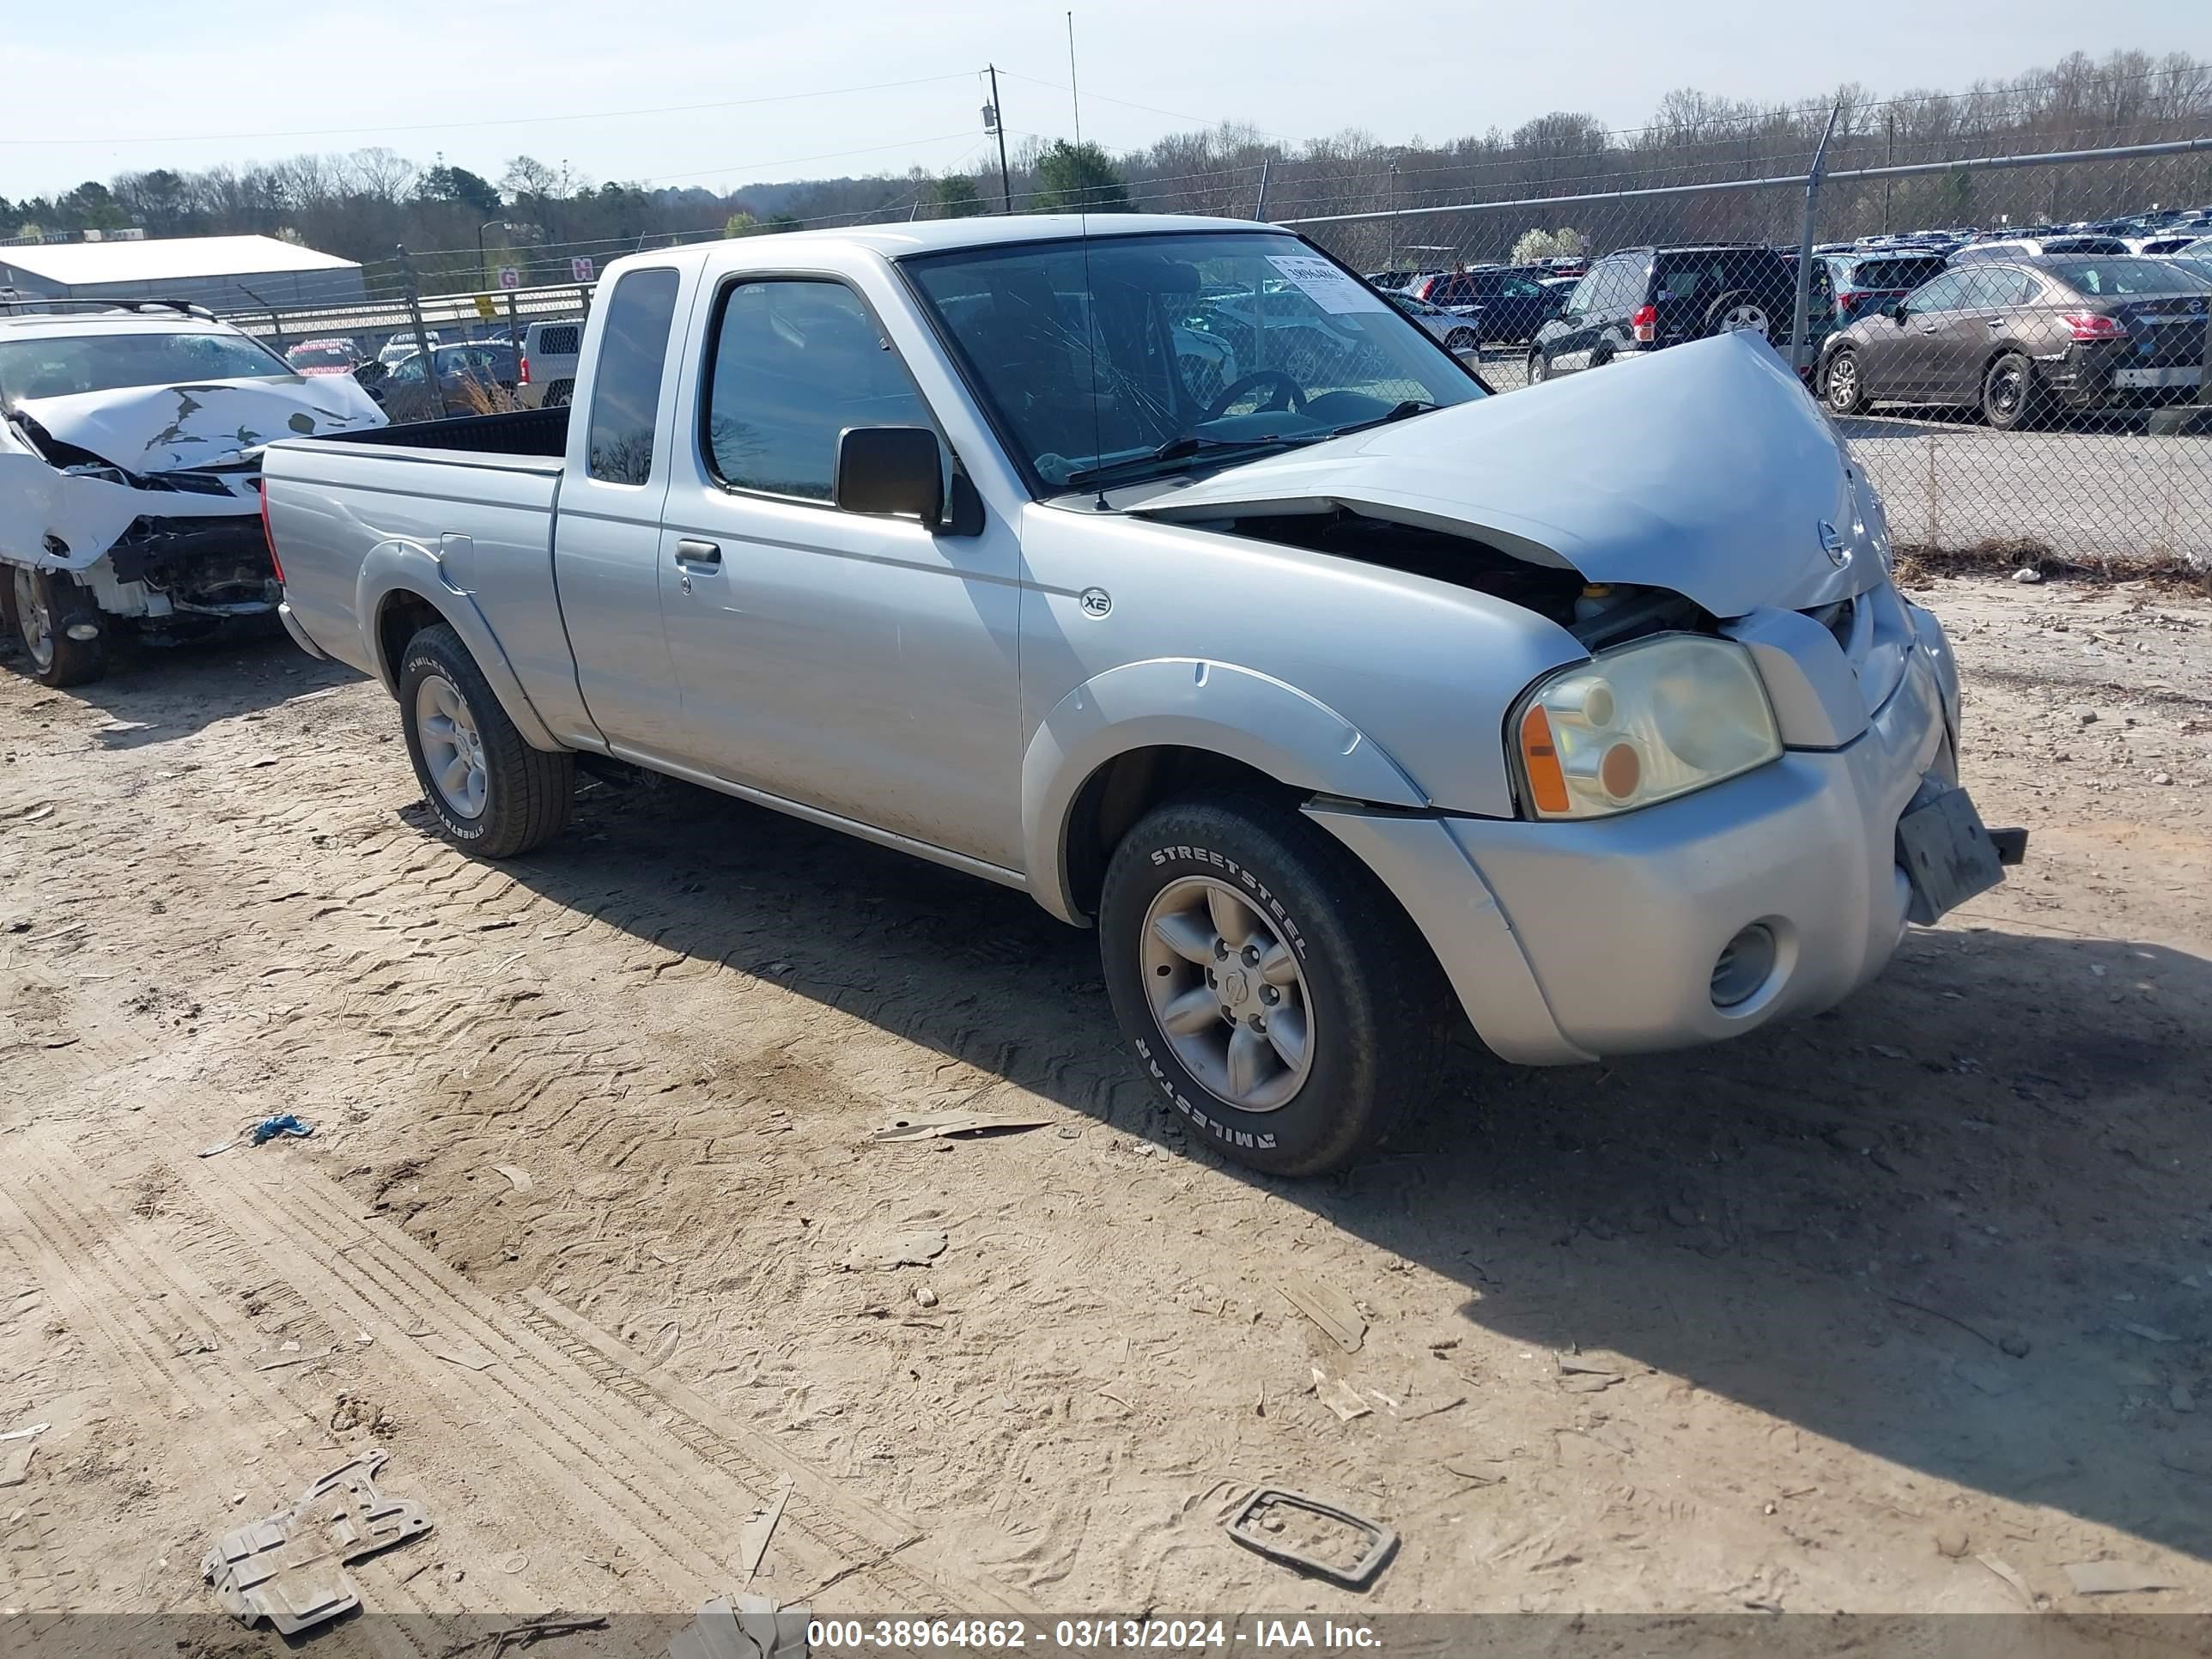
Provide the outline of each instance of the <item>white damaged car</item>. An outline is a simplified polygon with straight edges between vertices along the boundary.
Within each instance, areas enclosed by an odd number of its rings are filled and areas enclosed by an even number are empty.
[[[325,435],[385,423],[386,416],[350,376],[305,378],[250,337],[203,311],[159,302],[103,302],[98,310],[52,301],[47,311],[0,314],[0,612],[23,647],[33,675],[48,686],[86,684],[105,672],[109,638],[120,627],[167,641],[210,632],[228,619],[274,613],[282,592],[260,525],[261,447],[276,438]]]

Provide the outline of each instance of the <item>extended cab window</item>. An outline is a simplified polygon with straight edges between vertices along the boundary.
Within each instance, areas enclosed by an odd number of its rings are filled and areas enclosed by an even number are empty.
[[[647,481],[653,463],[655,421],[678,286],[678,276],[673,270],[651,269],[629,272],[620,279],[608,304],[590,413],[587,471],[592,478],[620,484],[641,485]]]
[[[822,279],[779,278],[739,283],[726,292],[715,335],[707,405],[707,441],[715,475],[732,487],[826,501],[831,497],[839,434],[848,427],[933,425],[930,416],[904,365],[857,294],[840,283]]]

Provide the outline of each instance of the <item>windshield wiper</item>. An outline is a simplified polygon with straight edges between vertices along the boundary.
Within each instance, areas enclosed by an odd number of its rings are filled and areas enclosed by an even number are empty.
[[[1148,453],[1119,461],[1079,470],[1068,475],[1064,483],[1070,488],[1083,488],[1113,481],[1130,482],[1149,476],[1147,470],[1166,463],[1203,457],[1212,459],[1226,453],[1264,449],[1320,441],[1331,434],[1322,433],[1279,435],[1253,439],[1224,439],[1187,433],[1170,440]]]
[[[1394,422],[1418,415],[1432,411],[1441,406],[1425,399],[1407,399],[1401,402],[1382,416],[1333,428],[1330,436],[1340,436]]]

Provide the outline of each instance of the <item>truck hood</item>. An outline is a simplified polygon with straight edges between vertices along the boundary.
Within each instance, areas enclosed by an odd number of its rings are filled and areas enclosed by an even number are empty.
[[[1744,331],[1684,345],[1243,465],[1133,504],[1127,511],[1159,520],[1203,522],[1246,516],[1346,511],[1468,537],[1529,562],[1573,569],[1591,582],[1668,588],[1719,617],[1737,617],[1760,605],[1803,611],[1857,594],[1887,578],[1887,535],[1878,503],[1824,416],[1766,341]]]
[[[88,452],[126,472],[143,475],[236,462],[241,453],[277,440],[383,424],[385,415],[351,378],[316,380],[296,378],[124,389],[18,400],[14,408],[55,440]]]

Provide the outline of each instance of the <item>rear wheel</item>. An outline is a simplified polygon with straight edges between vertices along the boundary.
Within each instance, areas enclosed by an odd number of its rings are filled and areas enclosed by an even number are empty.
[[[1856,350],[1844,346],[1832,353],[1825,373],[1824,397],[1827,408],[1837,416],[1849,416],[1861,413],[1866,406],[1866,392]]]
[[[1471,329],[1454,328],[1448,332],[1444,343],[1449,349],[1455,352],[1470,352],[1478,349],[1480,342],[1477,334]]]
[[[1548,377],[1549,370],[1548,362],[1542,352],[1531,352],[1528,363],[1526,378],[1528,385],[1540,384]]]
[[[103,678],[107,666],[104,631],[84,590],[58,574],[15,565],[3,589],[8,621],[30,662],[33,677],[48,687],[60,688],[91,683]],[[89,631],[89,638],[73,637],[72,630]]]
[[[424,798],[445,838],[463,849],[486,858],[506,858],[532,850],[552,838],[568,821],[574,790],[574,756],[570,752],[546,753],[526,743],[453,628],[441,623],[418,632],[404,647],[398,682],[404,736]]]
[[[2032,365],[2023,353],[2006,352],[1993,361],[1985,371],[1981,396],[1982,412],[1988,426],[1999,430],[2014,430],[2028,423],[2039,410],[2039,397]]]
[[[554,382],[549,386],[543,401],[544,407],[566,407],[571,404],[573,396],[573,381],[565,380]]]
[[[1148,812],[1120,843],[1108,868],[1098,921],[1105,978],[1120,1024],[1150,1079],[1175,1109],[1228,1158],[1272,1173],[1302,1176],[1337,1169],[1380,1142],[1403,1112],[1423,1103],[1437,1087],[1448,1036],[1449,993],[1428,947],[1382,885],[1342,845],[1290,807],[1252,795],[1171,802]]]

